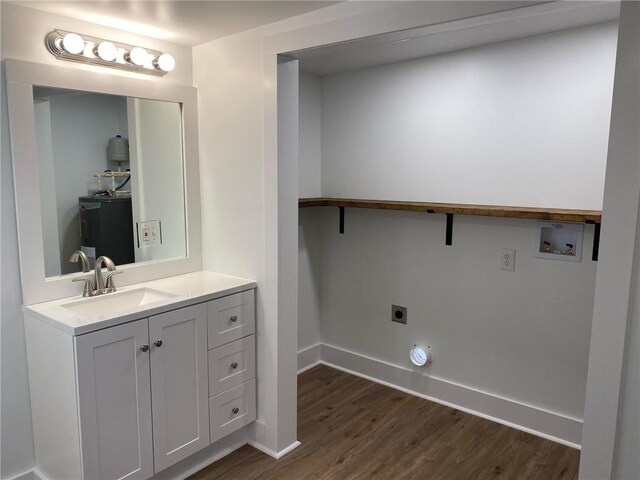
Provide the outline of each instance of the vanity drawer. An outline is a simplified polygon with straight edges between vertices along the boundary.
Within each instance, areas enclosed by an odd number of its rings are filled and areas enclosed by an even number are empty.
[[[232,342],[208,351],[209,379],[209,395],[212,396],[223,392],[255,377],[255,336],[251,335],[242,339]]]
[[[254,333],[255,331],[255,309],[254,290],[248,290],[239,293],[214,300],[207,303],[208,333],[208,348],[211,349],[225,344]]]
[[[244,426],[252,422],[256,419],[256,391],[255,378],[246,382],[209,399],[210,417],[210,429],[211,443],[216,441]]]

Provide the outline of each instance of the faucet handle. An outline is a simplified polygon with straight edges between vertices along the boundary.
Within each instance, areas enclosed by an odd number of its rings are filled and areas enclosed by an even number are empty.
[[[85,282],[83,291],[82,296],[85,297],[89,297],[93,291],[94,289],[93,284],[90,279],[81,278],[77,278],[72,280],[74,282],[78,282],[82,281]]]
[[[112,271],[108,273],[105,283],[105,287],[106,289],[110,289],[111,292],[115,292],[116,290],[112,277],[115,275],[123,273],[123,271]]]

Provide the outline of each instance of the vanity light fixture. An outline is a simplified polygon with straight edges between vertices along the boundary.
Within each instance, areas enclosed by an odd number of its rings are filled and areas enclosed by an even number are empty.
[[[87,35],[82,35],[72,32],[56,29],[47,35],[45,43],[48,50],[58,59],[96,65],[158,76],[162,76],[171,71],[175,68],[175,60],[173,56],[159,51],[107,40]]]

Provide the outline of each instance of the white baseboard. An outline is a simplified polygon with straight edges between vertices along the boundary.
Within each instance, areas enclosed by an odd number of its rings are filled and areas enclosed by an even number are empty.
[[[254,423],[254,433],[253,438],[247,442],[249,445],[266,454],[277,460],[296,448],[302,443],[296,441],[281,451],[277,452],[265,446],[262,441],[265,437],[265,433],[266,427],[262,419],[257,419]],[[318,353],[319,351],[319,345],[318,347]]]
[[[260,451],[268,455],[277,460],[281,458],[292,451],[296,448],[301,445],[302,442],[296,441],[287,447],[280,451],[276,452],[257,442],[250,441],[248,444]]]
[[[247,440],[249,439],[250,426],[246,426],[185,459],[153,476],[150,480],[183,480],[212,464],[245,445],[250,444],[261,450],[263,450]],[[49,480],[36,467],[33,470],[12,478],[9,480]],[[269,452],[264,452],[279,459],[301,443],[297,442],[295,444],[273,455]]]
[[[580,445],[582,430],[582,421],[577,419],[464,386],[433,377],[382,361],[329,345],[320,344],[320,363],[417,396],[508,426],[578,449]],[[308,350],[303,351],[305,361],[309,357]]]
[[[25,472],[16,476],[11,477],[7,480],[41,480],[41,478],[36,476],[35,472],[32,470]]]
[[[34,468],[33,472],[32,472],[34,480],[48,480],[39,470],[38,468]]]
[[[43,475],[35,466],[32,470],[23,473],[16,476],[11,477],[7,480],[48,480],[48,478]]]
[[[301,441],[295,441],[294,443],[277,453],[277,459],[284,457],[286,455],[301,445]]]
[[[317,344],[298,352],[298,374],[310,369],[319,364],[321,360],[321,344]]]

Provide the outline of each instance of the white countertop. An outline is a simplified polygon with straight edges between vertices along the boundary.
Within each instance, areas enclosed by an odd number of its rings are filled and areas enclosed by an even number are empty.
[[[71,335],[79,335],[191,305],[204,302],[253,288],[257,285],[255,281],[206,271],[201,271],[117,288],[117,292],[84,299],[80,296],[61,299],[22,307],[25,315],[39,319]],[[168,293],[171,297],[141,306],[137,306],[116,314],[105,312],[98,315],[87,316],[76,313],[62,305],[77,301],[88,302],[124,292],[135,290],[141,288],[147,288]]]

